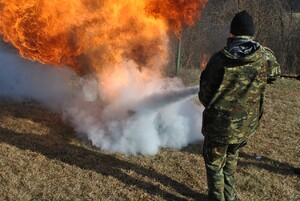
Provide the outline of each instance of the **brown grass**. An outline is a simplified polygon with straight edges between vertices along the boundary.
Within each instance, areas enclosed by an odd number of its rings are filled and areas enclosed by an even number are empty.
[[[201,143],[190,145],[182,150],[162,149],[157,155],[149,157],[137,156],[126,156],[122,154],[111,154],[88,146],[75,137],[74,131],[62,121],[58,114],[53,113],[34,101],[17,102],[1,98],[0,104],[0,200],[157,200],[206,200],[207,187],[203,159],[201,155]],[[292,201],[300,200],[300,177],[293,174],[293,167],[300,167],[299,137],[300,119],[300,82],[295,80],[281,79],[274,84],[268,86],[266,107],[265,114],[258,132],[251,138],[247,146],[242,150],[237,175],[238,194],[241,200],[249,201],[274,200],[283,200]],[[185,81],[189,85],[198,84],[199,73],[193,71]]]

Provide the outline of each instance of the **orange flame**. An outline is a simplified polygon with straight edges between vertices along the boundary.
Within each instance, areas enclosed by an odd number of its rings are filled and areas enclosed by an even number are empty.
[[[165,60],[166,54],[167,30],[170,29],[176,32],[180,31],[184,25],[192,25],[194,21],[199,15],[200,9],[203,8],[207,0],[116,0],[112,1],[86,0],[0,0],[0,33],[5,41],[12,43],[20,52],[21,56],[33,60],[58,66],[67,66],[71,67],[81,74],[85,74],[91,71],[101,71],[101,69],[119,62],[123,59],[132,60],[141,68],[147,66],[152,66],[157,59]]]
[[[200,58],[201,58],[200,68],[203,70],[205,69],[208,62],[208,55],[205,53],[203,53]]]
[[[176,33],[178,36],[181,29],[182,31],[183,26],[190,26],[194,25],[195,21],[195,19],[200,17],[200,10],[202,10],[205,6],[207,2],[207,0],[149,0],[149,3],[147,9],[154,17],[164,19],[167,23],[168,24],[170,29]]]

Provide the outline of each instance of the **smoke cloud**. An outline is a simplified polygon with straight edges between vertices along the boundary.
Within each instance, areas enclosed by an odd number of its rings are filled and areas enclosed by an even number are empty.
[[[0,96],[12,98],[16,100],[21,100],[28,98],[36,100],[55,111],[61,114],[64,120],[72,125],[78,136],[83,137],[90,141],[95,146],[109,152],[118,152],[136,155],[136,154],[151,155],[156,154],[161,147],[170,147],[180,149],[188,144],[202,139],[201,132],[201,123],[202,109],[191,101],[191,97],[199,90],[197,88],[185,88],[179,79],[175,78],[160,78],[153,76],[154,78],[147,82],[138,82],[133,79],[129,85],[122,86],[113,100],[108,100],[101,88],[101,78],[96,75],[88,75],[80,78],[74,71],[68,68],[56,68],[27,60],[23,59],[15,52],[0,43]],[[138,65],[133,62],[125,61],[121,65],[134,78],[140,76],[141,72],[137,69]]]

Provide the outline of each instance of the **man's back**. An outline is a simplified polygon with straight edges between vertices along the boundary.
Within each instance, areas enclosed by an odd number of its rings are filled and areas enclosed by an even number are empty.
[[[211,140],[224,143],[235,144],[240,142],[253,133],[254,133],[259,124],[259,120],[263,112],[264,92],[267,81],[269,72],[273,72],[273,77],[276,71],[269,68],[279,69],[279,65],[276,60],[272,60],[270,50],[261,46],[249,37],[235,37],[231,38],[227,46],[212,57],[201,77],[201,90],[199,94],[200,99],[206,107],[203,119],[204,119],[202,133]]]

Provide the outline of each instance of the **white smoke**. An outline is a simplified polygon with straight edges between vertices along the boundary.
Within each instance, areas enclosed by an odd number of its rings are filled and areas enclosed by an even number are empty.
[[[36,100],[59,113],[61,113],[64,119],[71,124],[78,135],[87,139],[95,146],[110,152],[120,152],[128,154],[134,154],[152,155],[157,153],[160,147],[182,148],[188,144],[202,139],[201,133],[202,109],[194,104],[191,98],[198,90],[197,88],[184,88],[180,80],[175,78],[155,79],[143,85],[143,92],[136,90],[136,84],[134,80],[130,83],[130,86],[125,86],[119,91],[118,96],[113,102],[106,102],[97,81],[98,77],[88,76],[80,78],[73,71],[68,68],[56,68],[23,59],[16,54],[0,44],[0,96],[5,97],[9,97],[18,100],[28,98]],[[129,62],[126,65],[129,72],[133,74],[141,73]]]

